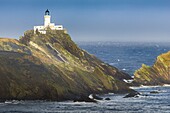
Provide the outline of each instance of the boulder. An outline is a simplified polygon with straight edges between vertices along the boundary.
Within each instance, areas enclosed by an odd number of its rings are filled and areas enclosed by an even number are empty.
[[[90,102],[97,103],[97,101],[88,97],[81,97],[76,99],[72,102]]]
[[[105,98],[105,100],[112,100],[109,98]]]
[[[132,92],[123,97],[124,98],[125,98],[138,97],[139,97],[140,93],[138,92]]]
[[[149,93],[154,94],[158,94],[160,92],[158,91],[152,91]]]

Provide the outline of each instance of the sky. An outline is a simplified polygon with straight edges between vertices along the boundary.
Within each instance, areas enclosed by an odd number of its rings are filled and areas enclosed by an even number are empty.
[[[74,41],[95,41],[130,42],[170,42],[170,0],[0,0],[0,37],[16,38],[17,39],[24,34],[24,31],[28,30],[33,29],[33,26],[39,25],[43,25],[44,13],[46,9],[49,9],[52,17],[51,21],[57,24],[62,24],[68,31]]]

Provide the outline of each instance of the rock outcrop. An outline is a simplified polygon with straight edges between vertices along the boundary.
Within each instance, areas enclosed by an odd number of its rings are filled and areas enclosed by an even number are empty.
[[[137,70],[136,71],[134,74],[134,81],[139,84],[146,85],[157,85],[170,84],[170,50],[169,52],[162,54],[161,55],[157,57],[156,61],[153,66],[146,66],[144,63],[141,68]]]
[[[90,94],[103,93],[111,92],[116,93],[126,93],[134,90],[129,89],[123,79],[130,79],[130,76],[120,71],[116,68],[109,65],[101,61],[94,56],[81,49],[71,40],[70,36],[62,31],[54,31],[48,30],[46,34],[34,34],[32,30],[25,32],[23,36],[19,40],[13,39],[0,39],[0,93],[0,100],[12,99],[35,100],[33,99],[48,100],[58,100],[58,101],[71,99],[73,100],[78,99],[81,97],[86,97]]]

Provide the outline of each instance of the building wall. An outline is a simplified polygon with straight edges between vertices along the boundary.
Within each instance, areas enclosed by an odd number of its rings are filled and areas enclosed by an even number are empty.
[[[47,15],[45,15],[44,18],[44,26],[48,26],[51,22],[50,19],[51,21],[51,16]]]
[[[40,33],[45,34],[46,34],[46,31],[47,27],[48,27],[53,30],[64,30],[63,26],[61,25],[56,25],[56,27],[54,23],[51,23],[50,19],[51,21],[51,16],[49,15],[45,15],[44,18],[44,26],[34,26],[34,32],[35,34],[37,29]]]
[[[62,25],[58,25],[54,27],[56,28],[54,29],[59,30],[64,30],[63,26]]]

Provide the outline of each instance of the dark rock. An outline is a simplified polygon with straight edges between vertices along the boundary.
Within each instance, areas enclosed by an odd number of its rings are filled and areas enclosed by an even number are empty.
[[[105,98],[105,100],[112,100],[109,98]]]
[[[138,92],[132,92],[123,97],[124,98],[137,97],[139,97],[140,93]]]
[[[74,100],[74,102],[90,102],[97,103],[97,101],[88,97],[81,97],[79,98]]]
[[[152,91],[149,93],[154,94],[158,94],[160,92],[156,91]]]
[[[149,96],[146,94],[142,94],[142,96]]]

